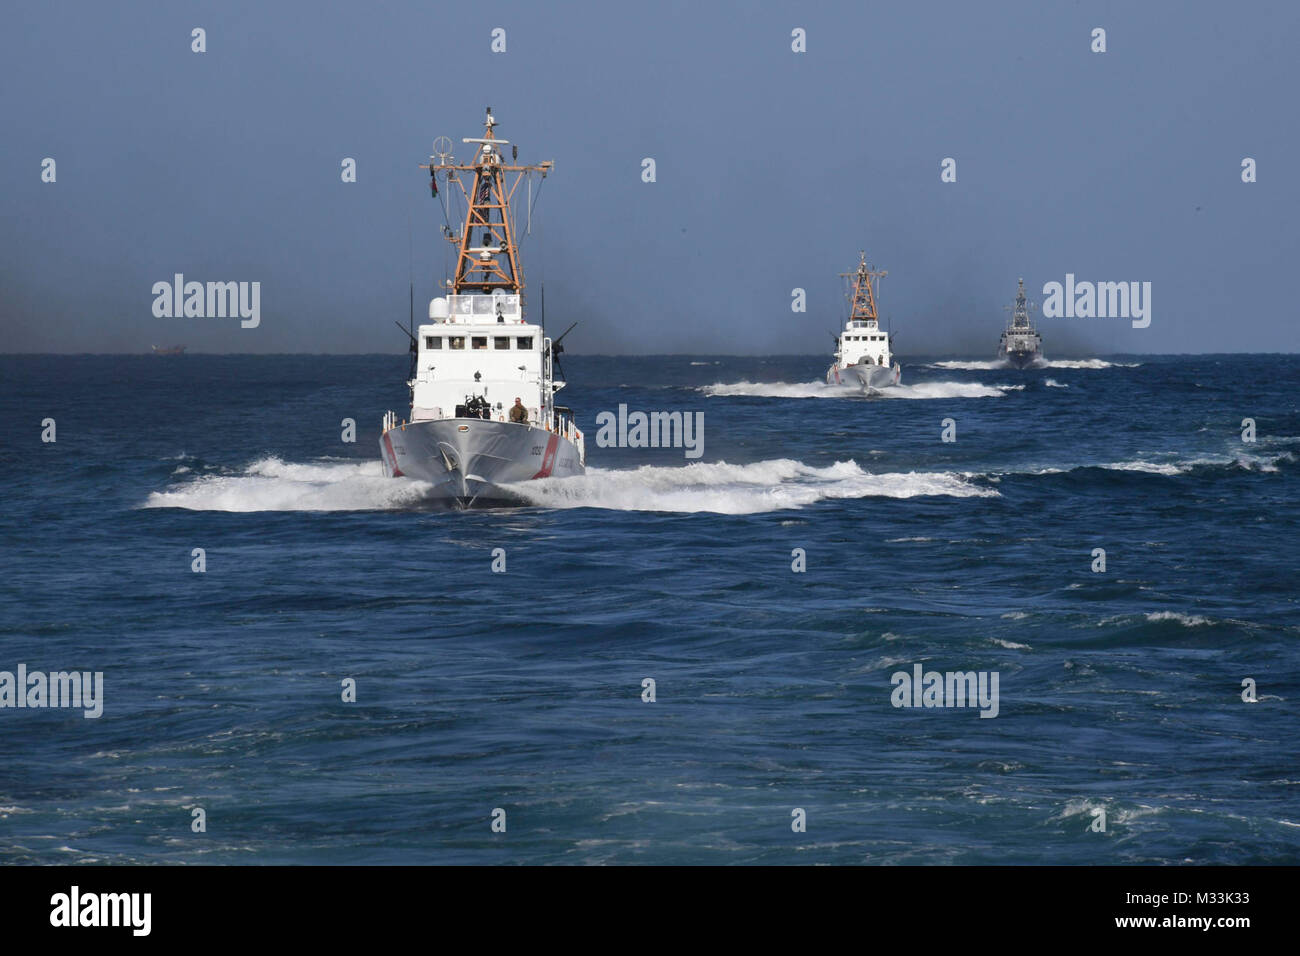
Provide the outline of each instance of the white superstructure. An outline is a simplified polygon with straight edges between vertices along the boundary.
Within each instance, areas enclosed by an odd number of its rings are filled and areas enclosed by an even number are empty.
[[[463,294],[431,299],[428,322],[417,327],[415,373],[411,383],[412,393],[411,422],[465,416],[467,404],[479,405],[475,398],[485,401],[490,419],[507,422],[516,398],[520,398],[530,423],[551,422],[553,412],[559,432],[581,446],[582,436],[563,407],[553,405],[553,396],[565,383],[554,379],[550,358],[552,345],[539,326],[527,322],[522,315],[519,294]]]
[[[853,365],[865,363],[888,367],[892,362],[888,334],[879,328],[878,322],[874,319],[866,320],[854,319],[847,322],[838,339],[835,357],[841,365]]]

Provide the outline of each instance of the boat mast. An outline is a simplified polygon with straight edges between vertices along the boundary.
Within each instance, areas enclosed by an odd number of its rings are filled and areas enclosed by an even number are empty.
[[[1028,329],[1031,325],[1028,314],[1028,309],[1036,307],[1036,303],[1027,301],[1023,285],[1023,278],[1020,278],[1011,322],[1011,328]]]
[[[851,302],[850,325],[861,321],[878,325],[878,321],[873,284],[872,280],[888,275],[887,271],[868,268],[865,257],[865,251],[860,251],[860,264],[856,271],[851,273],[840,273],[842,277],[854,279],[854,283]]]
[[[460,235],[450,234],[446,238],[459,246],[454,279],[450,282],[452,294],[476,293],[487,294],[493,289],[502,289],[522,297],[525,285],[517,248],[511,204],[514,192],[524,175],[539,172],[544,179],[553,166],[553,160],[534,165],[517,165],[517,145],[512,148],[512,161],[506,161],[502,148],[511,144],[495,137],[496,120],[487,107],[484,136],[480,138],[464,138],[461,142],[477,144],[474,158],[468,163],[447,162],[447,155],[430,158],[430,163],[419,168],[428,169],[435,182],[440,173],[460,187],[467,200],[466,217]],[[472,187],[466,188],[465,180],[472,173]]]

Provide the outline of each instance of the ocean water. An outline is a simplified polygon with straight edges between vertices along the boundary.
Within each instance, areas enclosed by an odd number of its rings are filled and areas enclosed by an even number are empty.
[[[103,671],[103,716],[90,720],[74,709],[0,709],[0,860],[7,862],[325,863],[1300,863],[1298,520],[1300,358],[1289,356],[1108,357],[1015,372],[986,362],[903,358],[905,387],[876,400],[819,384],[824,357],[569,357],[567,398],[588,436],[588,475],[526,486],[527,507],[474,513],[434,509],[419,483],[381,477],[375,440],[383,411],[404,408],[406,356],[0,357],[0,669]],[[597,412],[633,410],[704,412],[704,452],[595,447]],[[893,674],[923,670],[997,673],[999,709],[893,707]],[[357,420],[357,442],[342,442],[342,419]],[[43,419],[56,420],[56,442],[41,442]],[[1242,419],[1256,421],[1256,441],[1243,442]],[[356,702],[341,700],[344,680],[356,681]],[[204,548],[206,571],[192,571],[194,548]]]

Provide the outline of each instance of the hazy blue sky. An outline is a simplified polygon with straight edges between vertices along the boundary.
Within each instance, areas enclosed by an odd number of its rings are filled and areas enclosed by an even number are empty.
[[[880,284],[880,314],[891,316],[899,353],[991,355],[1019,275],[1039,300],[1048,280],[1151,281],[1152,325],[1134,330],[1126,319],[1043,319],[1047,352],[1296,351],[1297,184],[1300,3],[1272,3],[760,3],[40,3],[7,5],[0,40],[4,134],[0,149],[0,351],[139,352],[166,342],[212,352],[378,352],[406,347],[392,320],[407,318],[408,227],[414,235],[417,317],[427,306],[446,246],[423,170],[434,136],[477,136],[488,104],[525,161],[555,159],[523,259],[533,293],[543,277],[551,330],[580,319],[571,352],[825,353],[843,307],[837,273],[854,265],[859,247],[891,274]],[[189,279],[262,282],[261,327],[241,330],[237,319],[155,319],[151,286],[179,271]],[[207,53],[191,53],[191,28],[207,29]],[[342,158],[358,160],[358,182],[340,182]],[[1242,157],[1258,161],[1258,183],[1241,182]],[[957,183],[940,182],[942,158],[957,159]],[[808,312],[791,313],[792,288],[807,289]],[[1107,53],[1090,52],[1092,28],[1107,30]],[[57,160],[57,183],[40,182],[42,158]],[[642,158],[657,160],[657,183],[641,182]],[[793,28],[807,30],[807,53],[791,52]],[[494,27],[506,29],[507,52],[490,52]]]

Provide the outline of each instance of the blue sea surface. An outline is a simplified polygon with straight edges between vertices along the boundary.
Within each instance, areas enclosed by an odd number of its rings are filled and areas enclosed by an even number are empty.
[[[420,483],[382,477],[376,440],[384,411],[406,411],[406,356],[0,356],[0,669],[103,671],[104,715],[88,720],[76,709],[0,708],[0,860],[11,863],[1300,863],[1298,483],[1300,356],[1114,356],[1019,372],[984,362],[902,357],[904,386],[887,399],[820,385],[825,357],[569,357],[567,399],[588,437],[588,475],[530,483],[525,508],[461,512],[435,508]],[[627,410],[703,412],[704,451],[597,447],[596,415]],[[894,707],[892,674],[924,670],[998,673],[999,709]],[[56,420],[56,442],[40,440],[45,418]],[[356,443],[341,440],[346,418],[356,419]],[[494,549],[504,549],[505,573],[492,572]]]

